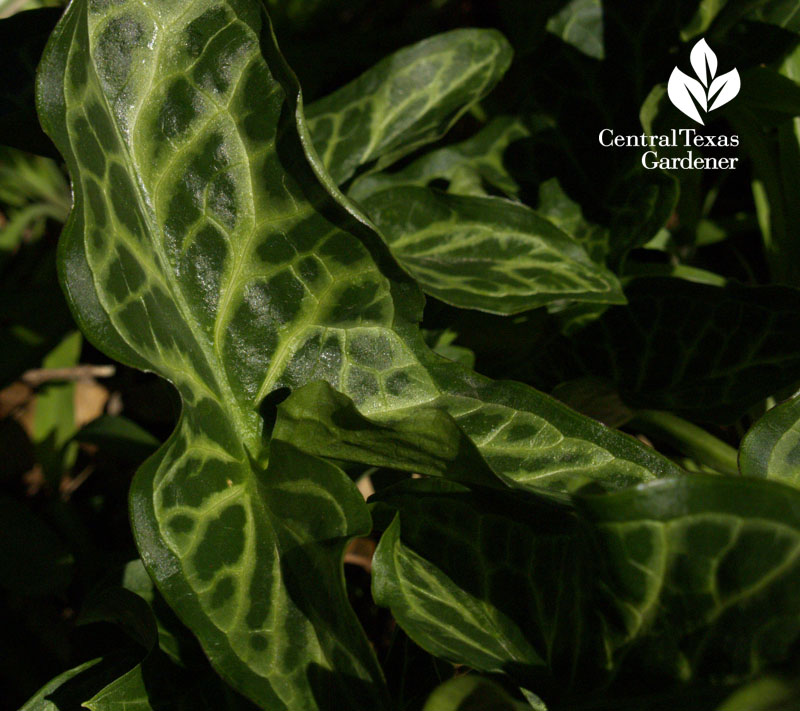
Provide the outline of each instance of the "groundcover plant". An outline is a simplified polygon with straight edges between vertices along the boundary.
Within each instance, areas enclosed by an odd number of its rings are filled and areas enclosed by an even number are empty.
[[[5,73],[0,109],[1,441],[0,607],[4,628],[0,677],[12,708],[27,711],[221,709],[284,711],[646,711],[770,711],[800,709],[800,377],[800,3],[793,1],[451,0],[74,0],[65,8],[0,0],[0,45]]]

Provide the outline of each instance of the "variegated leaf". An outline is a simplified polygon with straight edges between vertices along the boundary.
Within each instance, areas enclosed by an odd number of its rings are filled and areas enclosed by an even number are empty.
[[[517,119],[508,116],[495,118],[474,136],[460,143],[434,150],[422,156],[403,169],[391,172],[369,173],[356,180],[347,194],[358,202],[373,194],[389,188],[409,185],[427,188],[435,180],[445,180],[448,184],[448,192],[466,195],[486,195],[485,183],[512,198],[520,189],[504,164],[505,152],[512,143],[529,135],[528,129]]]
[[[493,88],[511,64],[512,50],[506,39],[496,30],[460,29],[429,38],[387,57],[354,81],[308,107],[307,117],[313,143],[330,175],[337,184],[341,184],[354,175],[359,167],[378,161],[380,166],[385,166],[411,151],[444,135],[463,114]]]
[[[502,671],[541,696],[549,708],[713,708],[693,702],[706,684],[728,685],[748,680],[793,658],[800,636],[800,603],[795,592],[800,581],[800,496],[795,489],[770,481],[698,474],[652,482],[618,492],[576,496],[578,518],[524,499],[476,491],[434,480],[406,482],[377,494],[374,514],[377,524],[386,528],[372,563],[375,600],[390,607],[396,620],[418,644],[438,655],[479,670]]]
[[[334,190],[311,147],[298,89],[275,44],[262,5],[254,0],[74,0],[48,44],[39,76],[38,99],[42,123],[68,162],[76,201],[60,243],[60,274],[79,325],[93,342],[119,361],[160,374],[176,386],[185,407],[173,436],[136,474],[131,499],[133,527],[143,559],[163,594],[199,638],[215,667],[233,686],[266,709],[324,709],[330,702],[372,711],[389,705],[378,665],[347,604],[341,576],[341,553],[348,537],[369,529],[363,501],[341,470],[280,443],[266,444],[262,413],[270,393],[321,379],[349,395],[363,414],[411,411],[420,404],[447,409],[496,472],[525,486],[563,488],[570,480],[591,477],[614,487],[677,471],[671,463],[626,435],[616,434],[523,385],[493,383],[428,352],[416,327],[423,301],[417,287],[396,267],[375,234],[351,217],[359,214]]]
[[[800,486],[800,395],[796,395],[789,400],[774,407],[755,423],[742,441],[739,454],[739,466],[744,476],[761,477],[775,479],[794,486]]]
[[[559,301],[575,301],[597,303],[625,303],[621,285],[613,273],[592,261],[582,245],[547,220],[525,206],[497,198],[449,195],[418,187],[400,187],[379,192],[363,202],[365,209],[378,226],[397,260],[420,284],[427,293],[456,306],[503,314],[513,314]]]

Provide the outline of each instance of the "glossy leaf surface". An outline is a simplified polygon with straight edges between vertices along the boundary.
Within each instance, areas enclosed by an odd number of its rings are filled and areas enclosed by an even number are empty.
[[[383,412],[425,402],[443,402],[481,448],[492,449],[491,433],[510,418],[530,423],[527,432],[515,427],[515,436],[528,443],[549,421],[568,438],[601,441],[634,466],[617,463],[636,477],[670,470],[668,465],[628,439],[598,428],[528,388],[492,383],[431,357],[419,344],[406,319],[418,319],[418,295],[382,255],[372,235],[356,230],[394,281],[382,273],[362,241],[315,211],[300,186],[341,222],[346,221],[315,189],[316,183],[306,170],[296,130],[290,121],[276,134],[283,92],[258,55],[253,32],[239,19],[230,30],[248,48],[246,71],[237,82],[197,75],[197,96],[231,94],[231,111],[187,116],[174,125],[167,120],[176,107],[164,93],[141,85],[137,117],[139,132],[128,126],[130,107],[117,106],[121,115],[93,113],[97,126],[110,129],[103,139],[116,149],[81,153],[83,163],[79,165],[71,142],[91,140],[73,132],[64,112],[78,114],[72,123],[83,127],[87,111],[102,109],[101,97],[72,106],[58,81],[64,31],[77,32],[69,57],[79,54],[70,66],[104,67],[100,61],[80,55],[85,20],[80,3],[69,14],[52,44],[39,92],[44,122],[59,139],[76,173],[76,208],[62,244],[62,269],[74,307],[87,331],[123,360],[155,370],[174,382],[189,404],[186,415],[200,431],[209,426],[217,443],[234,455],[240,448],[228,440],[236,429],[245,448],[260,448],[257,405],[273,389],[322,378],[348,393],[363,412]],[[229,15],[215,10],[204,16],[201,2],[197,7],[198,25],[185,16],[186,33],[214,33]],[[192,51],[212,62],[215,46],[172,48],[174,62],[190,62]],[[144,41],[145,32],[129,51],[153,70],[160,60]],[[81,89],[91,95],[113,90],[88,73]],[[92,14],[92,22],[111,25],[108,42],[115,39],[119,22]],[[116,188],[100,201],[96,172]],[[187,91],[188,78],[177,75],[173,88]],[[234,154],[243,160],[242,141],[250,148],[246,165],[234,162]],[[256,80],[274,92],[245,91]],[[204,178],[210,180],[208,193],[191,188]],[[192,150],[217,146],[200,161]],[[124,89],[126,97],[139,85],[120,68],[130,82]],[[598,452],[586,461],[591,467],[607,456]],[[130,204],[114,197],[132,190]],[[151,22],[129,17],[157,34]],[[504,474],[526,469],[522,464],[505,468]],[[140,179],[137,195],[130,174]],[[270,61],[280,70],[280,59],[273,54]],[[144,11],[132,2],[133,17]],[[244,168],[252,164],[256,182]],[[149,135],[153,120],[160,133]]]
[[[621,287],[615,275],[592,261],[582,245],[527,207],[497,198],[449,195],[418,187],[405,187],[382,191],[364,200],[364,208],[380,229],[396,259],[420,284],[424,291],[452,305],[503,314],[513,314],[562,300],[598,303],[625,303]]]
[[[297,88],[274,43],[259,2],[147,3],[137,0],[109,4],[75,0],[46,49],[37,90],[42,123],[68,161],[76,204],[61,239],[60,270],[74,313],[88,338],[119,361],[160,374],[175,385],[185,406],[173,437],[139,470],[132,489],[132,520],[143,560],[165,597],[199,638],[217,670],[240,691],[267,709],[317,709],[335,703],[373,710],[388,705],[379,668],[347,604],[341,577],[341,555],[348,536],[364,534],[370,525],[361,496],[341,470],[275,441],[266,448],[261,414],[270,408],[269,393],[322,379],[349,395],[362,414],[389,413],[422,404],[446,409],[476,445],[492,468],[506,478],[562,489],[571,476],[599,479],[614,487],[677,471],[675,466],[631,438],[617,434],[522,385],[491,382],[429,353],[415,327],[423,300],[416,287],[394,266],[376,235],[352,220],[353,208],[322,189],[329,181],[310,151]],[[319,507],[331,512],[320,520]]]
[[[529,135],[529,131],[522,122],[512,117],[497,117],[472,137],[459,143],[434,150],[420,157],[404,168],[396,171],[368,173],[354,182],[347,195],[360,202],[370,195],[389,188],[404,186],[428,187],[433,181],[442,180],[448,182],[448,192],[469,195],[486,195],[486,186],[490,186],[510,197],[516,194],[519,187],[505,165],[506,150],[516,141]]]
[[[750,430],[742,441],[739,454],[739,466],[744,476],[761,477],[779,480],[787,484],[796,486],[800,485],[800,397],[796,396],[791,399],[769,410]]]
[[[504,488],[503,481],[494,474],[475,446],[449,414],[438,408],[416,408],[404,417],[399,413],[387,420],[366,417],[358,412],[351,399],[336,391],[324,382],[315,382],[298,389],[280,406],[273,437],[290,441],[310,454],[333,459],[384,467],[457,481],[461,480],[484,486]]]
[[[387,57],[354,81],[308,107],[308,121],[313,143],[323,163],[335,182],[341,184],[354,175],[358,168],[378,160],[380,165],[386,165],[417,148],[439,138],[476,102],[491,90],[509,67],[512,55],[511,47],[502,35],[494,30],[462,29],[432,37]]]

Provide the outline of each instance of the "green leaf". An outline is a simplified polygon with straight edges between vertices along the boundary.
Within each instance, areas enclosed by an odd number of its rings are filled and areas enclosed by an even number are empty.
[[[735,476],[739,474],[737,451],[733,447],[712,435],[702,428],[670,413],[650,410],[639,410],[629,424],[637,432],[652,438],[657,443],[665,442],[678,451],[691,458],[695,465],[701,465],[719,473]]]
[[[742,79],[742,88],[737,97],[737,104],[740,108],[744,107],[754,115],[762,126],[767,127],[777,126],[789,119],[800,116],[800,85],[790,77],[765,67],[755,67],[746,72]]]
[[[319,191],[301,152],[301,139],[291,123],[281,124],[277,151],[273,149],[284,92],[258,55],[255,30],[241,20],[228,30],[247,49],[236,68],[248,67],[238,82],[197,74],[201,90],[179,75],[170,86],[200,99],[231,94],[231,110],[218,113],[207,98],[197,113],[169,123],[176,107],[163,88],[151,91],[144,74],[127,77],[128,65],[116,55],[86,61],[86,10],[80,2],[67,14],[46,54],[39,91],[42,118],[66,155],[75,181],[76,206],[61,242],[62,275],[75,313],[89,336],[120,361],[158,372],[177,386],[188,406],[180,430],[182,437],[202,433],[223,460],[243,457],[245,447],[257,458],[261,445],[259,406],[269,392],[323,378],[352,397],[362,412],[387,412],[423,403],[442,406],[453,415],[497,470],[514,477],[541,471],[544,461],[529,454],[532,442],[546,442],[547,458],[563,470],[609,472],[636,480],[676,470],[645,447],[576,415],[543,395],[523,386],[488,381],[435,357],[422,347],[414,327],[422,303],[416,290],[384,255],[376,236],[349,222]],[[217,45],[195,46],[225,23],[226,10],[205,15],[199,2],[194,21],[188,12],[175,35],[203,33],[186,48],[176,41],[163,51],[176,66],[195,65],[192,50],[212,65]],[[162,61],[147,44],[154,23],[135,2],[124,20],[142,30],[125,53],[152,72]],[[112,71],[130,79],[124,90],[139,102],[103,113],[115,86],[99,79]],[[89,134],[73,132],[87,121],[91,111],[100,136],[79,164],[76,150]],[[92,11],[91,22],[108,28],[106,42],[116,42],[120,20]],[[74,55],[75,76],[87,84],[62,86],[65,63]],[[208,200],[191,189],[200,176],[212,181]],[[283,65],[268,41],[263,49],[281,77]],[[513,419],[515,425],[500,437],[494,435]],[[249,165],[264,181],[251,182]],[[318,201],[331,222],[308,201]],[[99,178],[115,188],[101,192]],[[127,124],[136,114],[138,133]],[[216,118],[209,124],[201,119],[209,112]],[[258,28],[256,14],[244,18]]]
[[[645,170],[638,163],[614,182],[608,198],[610,205],[610,233],[609,240],[612,256],[620,258],[630,250],[642,246],[652,239],[667,223],[677,207],[679,192],[679,183],[675,177],[661,170]]]
[[[32,439],[37,460],[41,465],[46,479],[52,484],[56,484],[62,475],[73,466],[77,457],[77,443],[70,442],[75,432],[75,382],[62,382],[48,384],[41,388],[36,397]],[[68,368],[77,365],[80,357],[83,341],[80,331],[73,331],[64,338],[59,345],[45,357],[41,366],[46,369]]]
[[[456,332],[448,328],[444,329],[423,330],[423,334],[426,344],[437,354],[471,369],[475,367],[475,354],[473,350],[455,343],[458,337]]]
[[[750,683],[735,692],[718,707],[715,711],[796,711],[800,706],[800,683],[795,679],[776,676],[767,676]]]
[[[113,586],[101,586],[88,594],[77,622],[78,626],[101,622],[107,622],[118,626],[134,641],[149,653],[155,647],[158,640],[158,633],[154,615],[150,607],[149,602],[136,593],[123,587]]]
[[[789,485],[800,486],[800,395],[795,397],[771,409],[753,425],[742,441],[739,456],[739,466],[744,476],[759,477],[779,480]]]
[[[497,198],[449,195],[418,187],[399,187],[375,194],[364,201],[364,208],[380,229],[396,259],[420,284],[425,292],[455,306],[502,314],[514,314],[561,300],[596,303],[625,303],[620,284],[614,274],[592,261],[579,243],[525,206]]]
[[[131,661],[126,657],[105,659],[97,658],[79,665],[59,675],[46,684],[23,705],[19,711],[80,711],[83,703],[106,684],[130,667]]]
[[[580,205],[571,199],[563,190],[555,177],[541,183],[539,190],[539,203],[537,207],[537,212],[583,245],[586,250],[594,261],[600,264],[604,262],[609,250],[609,229],[593,224],[585,219]]]
[[[486,491],[476,492],[443,481],[412,481],[377,494],[374,515],[379,526],[392,519],[375,553],[373,586],[376,601],[390,607],[396,620],[416,642],[433,653],[482,671],[505,672],[527,688],[535,689],[552,708],[651,708],[644,699],[672,698],[691,698],[709,685],[732,685],[796,659],[800,628],[800,602],[793,593],[800,579],[800,493],[773,481],[699,474],[647,483],[624,491],[575,497],[579,518],[537,502]]]
[[[569,512],[540,501],[485,490],[472,492],[449,482],[414,480],[376,494],[374,516],[378,525],[398,513],[381,538],[373,560],[373,593],[377,604],[390,607],[394,618],[415,642],[433,654],[484,672],[505,672],[529,688],[555,669],[568,679],[585,655],[600,654],[601,630],[588,614],[592,605],[583,598],[591,593],[591,577],[576,535],[576,520]]]
[[[77,432],[74,437],[75,441],[94,445],[98,447],[101,452],[115,459],[139,463],[155,452],[160,443],[157,438],[131,420],[119,415],[103,415],[88,423]]]
[[[512,48],[497,30],[460,29],[429,38],[397,52],[381,61],[354,81],[308,107],[307,117],[313,143],[325,167],[336,184],[343,184],[361,167],[377,161],[378,168],[388,165],[404,155],[443,136],[467,110],[491,90],[511,64]]]
[[[685,42],[705,32],[728,2],[728,0],[701,0],[695,13],[688,24],[681,30],[681,39]]]
[[[208,671],[200,677],[196,672],[189,672],[174,664],[164,654],[154,653],[128,672],[99,691],[82,705],[92,711],[160,711],[164,709],[194,709],[212,711],[253,711],[256,707],[225,686],[213,672]]]
[[[418,407],[403,415],[396,413],[390,418],[367,418],[358,411],[350,398],[336,391],[324,382],[316,382],[301,387],[278,407],[278,416],[272,438],[288,441],[310,454],[348,462],[354,462],[493,487],[504,488],[503,481],[494,474],[476,448],[450,415],[441,409]]]
[[[782,27],[798,33],[800,33],[800,13],[795,0],[761,0],[749,15],[749,19],[757,20]]]
[[[615,634],[615,664],[625,668],[618,678],[620,688],[632,680],[651,678],[696,679],[706,683],[727,683],[747,679],[795,656],[800,633],[800,602],[794,592],[800,582],[800,493],[781,484],[755,479],[695,474],[688,477],[657,481],[622,492],[577,498],[580,512],[591,522],[601,555],[603,597]]]
[[[49,159],[0,146],[0,208],[8,219],[0,234],[0,266],[12,255],[20,252],[24,240],[29,242],[38,240],[44,234],[47,219],[63,223],[66,219],[71,203],[68,186],[64,176],[57,164]]]
[[[175,614],[166,604],[146,570],[140,558],[125,564],[120,584],[124,590],[135,594],[146,602],[150,608],[149,616],[154,618],[158,639],[158,646],[172,661],[181,666],[189,668],[201,667],[207,671],[208,664],[196,640],[185,626],[181,624]]]
[[[164,497],[175,498],[175,504],[167,507],[169,538],[141,548],[146,565],[158,575],[164,565],[179,566],[192,571],[202,583],[198,591],[189,575],[159,578],[166,599],[184,601],[176,610],[184,622],[198,635],[205,648],[225,651],[212,659],[220,673],[236,687],[265,708],[329,709],[329,699],[350,703],[352,708],[384,708],[387,704],[376,663],[346,597],[341,567],[345,545],[352,536],[368,534],[371,524],[360,493],[341,470],[298,451],[283,442],[272,441],[268,471],[238,470],[230,465],[217,474],[205,464],[205,474],[229,476],[216,498],[196,489],[165,486]],[[140,538],[155,534],[153,500],[134,489],[132,504]],[[233,482],[255,474],[258,479],[247,484],[257,488],[252,498],[244,498]],[[139,474],[141,478],[159,460],[150,460]],[[193,501],[203,495],[208,502],[199,508]]]
[[[428,352],[416,327],[423,301],[418,289],[392,262],[378,236],[358,221],[364,219],[332,186],[310,147],[299,90],[276,47],[260,3],[200,0],[174,5],[128,0],[114,6],[75,0],[59,24],[44,55],[38,88],[40,119],[68,161],[76,202],[59,244],[61,278],[77,320],[89,339],[116,360],[166,377],[179,391],[185,407],[173,436],[136,474],[131,493],[132,522],[142,558],[165,598],[197,636],[215,667],[234,687],[266,709],[322,709],[331,703],[372,710],[388,705],[378,664],[345,601],[340,558],[346,539],[370,528],[362,498],[341,470],[279,444],[266,446],[262,415],[271,413],[271,393],[321,379],[350,396],[362,414],[389,413],[424,404],[445,409],[478,447],[492,469],[506,477],[562,487],[572,474],[623,485],[680,470],[634,439],[613,432],[523,385],[489,381]],[[331,508],[330,518],[320,520],[315,505]],[[299,490],[290,507],[285,490]]]
[[[22,595],[42,595],[63,593],[73,578],[74,561],[73,556],[55,532],[26,506],[10,497],[0,496],[0,519],[4,523],[0,528],[0,587]]]
[[[788,83],[779,83],[776,76],[768,70],[762,70],[772,79],[765,90],[753,89],[748,103],[729,105],[726,112],[735,130],[741,136],[742,146],[753,162],[752,189],[768,264],[774,281],[795,285],[800,284],[800,273],[797,266],[800,254],[796,233],[800,222],[800,209],[795,197],[800,189],[800,119],[790,117],[797,113],[797,83],[800,79],[800,47],[784,60],[781,70]],[[794,91],[785,91],[786,86],[794,86]]]
[[[603,10],[600,0],[570,0],[559,12],[551,17],[547,23],[547,30],[580,50],[587,55],[600,60],[604,59],[603,32]]]
[[[0,18],[10,18],[22,12],[29,12],[40,8],[55,7],[63,4],[62,0],[0,0]]]
[[[473,675],[466,675],[449,680],[436,689],[428,699],[422,711],[531,711],[532,707],[528,704],[514,699],[501,687],[488,679]],[[543,706],[541,711],[546,711]]]
[[[646,278],[633,281],[625,290],[629,303],[627,307],[612,307],[599,318],[571,338],[551,344],[529,368],[533,375],[549,372],[556,383],[585,373],[614,381],[624,402],[633,407],[674,411],[695,420],[731,423],[757,402],[800,380],[800,316],[800,291],[787,287],[747,287],[732,283],[723,288],[690,282],[682,279]]]
[[[647,277],[659,277],[676,278],[717,287],[724,287],[728,280],[721,275],[699,268],[678,264],[664,264],[645,262],[638,263],[631,261],[627,261],[622,275],[623,279]]]
[[[505,409],[513,406],[511,401],[502,398],[525,397],[528,389],[513,383],[490,383],[474,379],[475,395],[489,403],[478,410],[461,409],[468,405],[461,397],[445,394],[431,401],[418,403],[414,407],[364,414],[359,412],[347,396],[339,394],[323,383],[311,383],[281,404],[274,434],[315,455],[341,460],[394,468],[496,487],[500,479],[513,487],[556,492],[568,490],[587,478],[616,487],[636,482],[637,476],[617,459],[613,468],[600,461],[582,460],[585,443],[562,441],[556,445],[565,451],[553,459],[553,443],[547,440],[539,444],[531,437],[521,413],[512,414],[510,423],[500,417]],[[489,418],[492,426],[513,431],[482,442],[481,436],[488,424],[483,418]],[[575,417],[572,411],[561,405],[564,426]],[[594,436],[600,437],[601,433],[616,434],[596,423]],[[615,444],[623,446],[633,442],[621,436]],[[486,469],[484,462],[488,464],[499,480]],[[557,415],[554,407],[550,417]],[[569,452],[577,457],[571,460]]]
[[[362,201],[369,196],[382,190],[400,186],[428,187],[435,180],[448,181],[448,193],[486,195],[485,184],[512,197],[517,194],[519,187],[503,162],[507,150],[514,142],[529,135],[529,130],[517,118],[505,116],[495,118],[472,137],[460,143],[433,150],[417,159],[403,169],[392,172],[378,172],[368,173],[356,180],[348,191],[348,195],[357,201]]]

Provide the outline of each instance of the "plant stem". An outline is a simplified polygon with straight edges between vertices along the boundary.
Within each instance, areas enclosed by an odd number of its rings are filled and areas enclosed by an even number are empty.
[[[673,446],[684,454],[724,474],[731,475],[739,475],[737,450],[700,427],[670,413],[652,410],[637,411],[635,417],[629,422],[630,426],[639,430],[644,434],[657,438]]]

